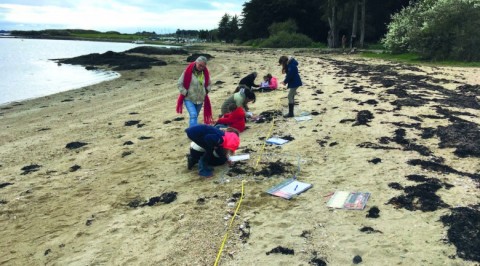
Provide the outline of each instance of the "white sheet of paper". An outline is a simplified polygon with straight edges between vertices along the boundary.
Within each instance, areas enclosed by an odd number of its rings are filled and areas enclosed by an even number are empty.
[[[288,142],[289,141],[284,139],[278,138],[270,138],[265,141],[270,144],[282,145]]]
[[[313,120],[312,119],[312,117],[310,116],[301,116],[299,117],[294,117],[295,120],[300,122],[301,121]]]
[[[239,161],[246,160],[250,159],[250,154],[239,154],[241,155],[236,155],[228,157],[230,158],[230,161],[234,162]]]
[[[294,180],[296,181],[294,181],[281,189],[283,192],[294,195],[307,189],[311,187],[312,185],[310,184],[298,181]]]

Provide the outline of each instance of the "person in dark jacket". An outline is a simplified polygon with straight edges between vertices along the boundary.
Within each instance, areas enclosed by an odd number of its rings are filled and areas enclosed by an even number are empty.
[[[282,67],[282,73],[286,74],[284,81],[281,82],[281,84],[286,85],[289,90],[288,97],[288,102],[289,112],[285,117],[294,117],[294,97],[298,88],[298,87],[302,86],[302,82],[299,74],[298,67],[298,63],[292,56],[286,57],[288,56],[281,56],[279,60],[279,65],[283,66]]]
[[[190,171],[197,162],[198,162],[199,175],[205,177],[209,177],[213,175],[213,168],[210,166],[217,165],[221,165],[227,162],[230,155],[234,154],[240,143],[239,135],[237,130],[230,128],[228,128],[224,131],[209,125],[200,124],[187,128],[185,131],[188,137],[192,142],[190,149],[190,153],[187,157],[188,164],[187,166]]]
[[[239,86],[244,85],[245,87],[249,89],[253,89],[255,87],[260,87],[259,85],[255,84],[255,80],[257,76],[257,72],[252,72],[240,80],[239,85]]]

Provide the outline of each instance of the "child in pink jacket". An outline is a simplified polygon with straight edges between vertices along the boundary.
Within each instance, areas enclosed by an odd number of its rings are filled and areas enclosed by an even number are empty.
[[[261,86],[257,89],[255,91],[265,92],[269,92],[274,90],[277,89],[278,86],[277,79],[270,74],[266,74],[268,75],[264,76],[264,80],[265,81],[261,82]]]

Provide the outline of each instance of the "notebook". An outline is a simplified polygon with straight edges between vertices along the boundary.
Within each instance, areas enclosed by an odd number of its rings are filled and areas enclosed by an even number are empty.
[[[288,142],[289,140],[282,139],[280,138],[273,137],[268,139],[265,141],[269,144],[282,145]]]
[[[371,193],[367,192],[360,192],[340,191],[336,191],[331,197],[327,203],[327,206],[331,208],[350,209],[356,210],[360,210],[364,209],[369,198]]]
[[[250,154],[241,154],[237,155],[234,155],[229,157],[229,158],[231,162],[235,162],[239,161],[246,160],[250,159]]]
[[[298,122],[310,120],[312,120],[312,117],[309,115],[305,116],[294,117],[294,119]]]
[[[273,187],[266,191],[269,193],[269,194],[287,199],[289,199],[296,195],[297,195],[307,190],[312,187],[312,184],[301,182],[293,178],[290,178],[277,185]]]

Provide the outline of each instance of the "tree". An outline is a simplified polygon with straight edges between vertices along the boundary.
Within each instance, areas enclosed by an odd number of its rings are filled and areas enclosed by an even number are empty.
[[[480,60],[480,38],[478,31],[480,24],[480,0],[420,0],[393,16],[392,22],[388,26],[388,31],[383,41],[384,45],[391,51],[395,53],[410,52],[418,53],[426,59],[439,60],[449,59],[467,61],[476,61]]]
[[[225,39],[227,43],[230,43],[237,38],[239,30],[239,25],[238,16],[234,15],[236,16],[231,17],[231,19],[227,24],[227,35],[226,33]]]
[[[275,23],[281,23],[290,19],[294,21],[298,27],[297,33],[304,34],[313,40],[322,42],[329,41],[329,47],[338,47],[340,42],[339,34],[351,35],[351,32],[353,20],[352,16],[355,2],[359,1],[360,18],[357,30],[360,30],[360,46],[364,41],[375,42],[382,38],[387,31],[386,25],[391,21],[391,14],[398,12],[401,8],[408,5],[410,0],[325,0],[321,1],[317,0],[249,0],[243,5],[241,26],[238,33],[237,38],[243,41],[269,38],[270,33],[268,27]]]
[[[231,16],[226,13],[225,13],[222,17],[219,23],[218,30],[218,38],[221,40],[227,40],[229,35],[229,25]]]
[[[364,45],[365,33],[365,25],[366,7],[366,0],[362,0],[361,7],[361,11],[360,28],[360,36],[359,45],[362,49]]]
[[[328,9],[327,13],[328,19],[328,23],[330,27],[330,29],[328,33],[328,46],[329,48],[333,48],[337,47],[338,32],[337,25],[337,4],[336,0],[329,0],[328,3]]]
[[[353,16],[352,21],[353,19],[352,25],[352,29],[350,43],[350,48],[352,48],[354,44],[354,42],[357,36],[357,31],[358,13],[358,0],[353,0],[354,9],[353,10]]]

